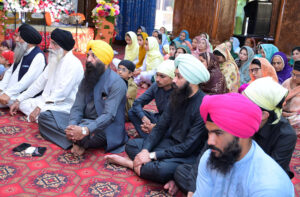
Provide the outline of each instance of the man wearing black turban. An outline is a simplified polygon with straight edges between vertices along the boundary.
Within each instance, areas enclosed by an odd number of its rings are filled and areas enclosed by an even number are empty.
[[[51,40],[49,48],[48,65],[40,76],[28,89],[18,96],[16,101],[10,107],[10,111],[11,115],[14,115],[18,109],[28,116],[28,120],[32,122],[36,121],[41,112],[47,111],[48,115],[52,115],[52,111],[67,113],[70,113],[70,110],[74,102],[78,87],[83,77],[83,67],[81,61],[75,56],[73,54],[72,50],[74,46],[75,42],[72,35],[69,31],[62,30],[57,28],[51,34]],[[55,119],[47,119],[49,125],[55,124]],[[34,96],[43,89],[43,94],[35,98]]]
[[[40,75],[43,71],[45,67],[46,63],[44,55],[40,48],[36,45],[41,44],[42,38],[39,32],[31,26],[27,24],[22,24],[19,28],[16,37],[16,46],[14,50],[14,62],[12,66],[6,71],[2,81],[0,83],[0,108],[10,106],[19,95],[22,92],[28,88]]]

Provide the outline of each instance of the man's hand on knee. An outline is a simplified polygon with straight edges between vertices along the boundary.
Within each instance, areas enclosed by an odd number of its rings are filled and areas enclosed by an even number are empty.
[[[15,101],[14,102],[10,107],[10,115],[12,116],[16,115],[16,114],[19,109],[20,102],[17,100]]]
[[[145,164],[151,161],[150,156],[150,154],[148,150],[144,149],[139,153],[137,154],[133,162],[133,166],[135,167],[140,165]]]

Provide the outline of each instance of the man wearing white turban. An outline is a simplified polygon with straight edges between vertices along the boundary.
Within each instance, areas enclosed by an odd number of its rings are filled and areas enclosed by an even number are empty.
[[[152,84],[139,98],[135,100],[131,109],[129,110],[128,115],[130,120],[133,124],[140,137],[146,138],[151,131],[166,108],[170,95],[173,89],[172,86],[172,81],[175,77],[174,73],[175,69],[174,60],[166,60],[159,65],[156,72],[155,77],[155,83]],[[153,100],[155,100],[158,112],[151,112],[143,109],[143,107],[151,102]]]
[[[206,68],[198,59],[191,55],[181,55],[176,58],[174,63],[178,68],[175,69],[175,76],[173,80],[174,89],[171,95],[168,106],[153,129],[146,139],[134,139],[129,141],[126,145],[125,150],[129,157],[122,157],[118,155],[108,155],[104,157],[110,162],[121,165],[129,168],[135,171],[142,178],[161,183],[165,183],[172,179],[176,168],[179,164],[186,163],[193,163],[200,151],[203,147],[207,139],[207,132],[205,128],[204,122],[199,113],[199,108],[202,102],[204,94],[199,88],[199,83],[203,83],[209,80],[209,74]]]

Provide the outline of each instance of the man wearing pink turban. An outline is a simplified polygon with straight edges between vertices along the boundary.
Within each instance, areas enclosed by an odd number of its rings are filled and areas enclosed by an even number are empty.
[[[199,164],[195,196],[229,196],[233,197],[237,196],[270,196],[275,197],[290,196],[294,196],[294,188],[288,176],[276,162],[262,150],[256,142],[250,138],[258,131],[261,122],[262,112],[259,107],[242,95],[235,93],[221,95],[205,96],[200,107],[200,113],[208,130],[208,145],[209,149],[202,156]]]

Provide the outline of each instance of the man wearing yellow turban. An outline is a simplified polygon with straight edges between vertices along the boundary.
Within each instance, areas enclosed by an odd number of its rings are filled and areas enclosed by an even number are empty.
[[[42,136],[58,145],[64,149],[72,148],[71,151],[74,155],[82,155],[87,148],[97,148],[104,147],[107,152],[123,152],[123,145],[127,142],[128,138],[125,129],[125,108],[127,87],[125,83],[118,74],[112,71],[109,67],[113,57],[113,51],[110,45],[103,41],[99,40],[93,40],[88,43],[87,50],[86,71],[77,93],[75,101],[71,109],[70,114],[54,111],[41,113],[39,117],[39,126]]]

